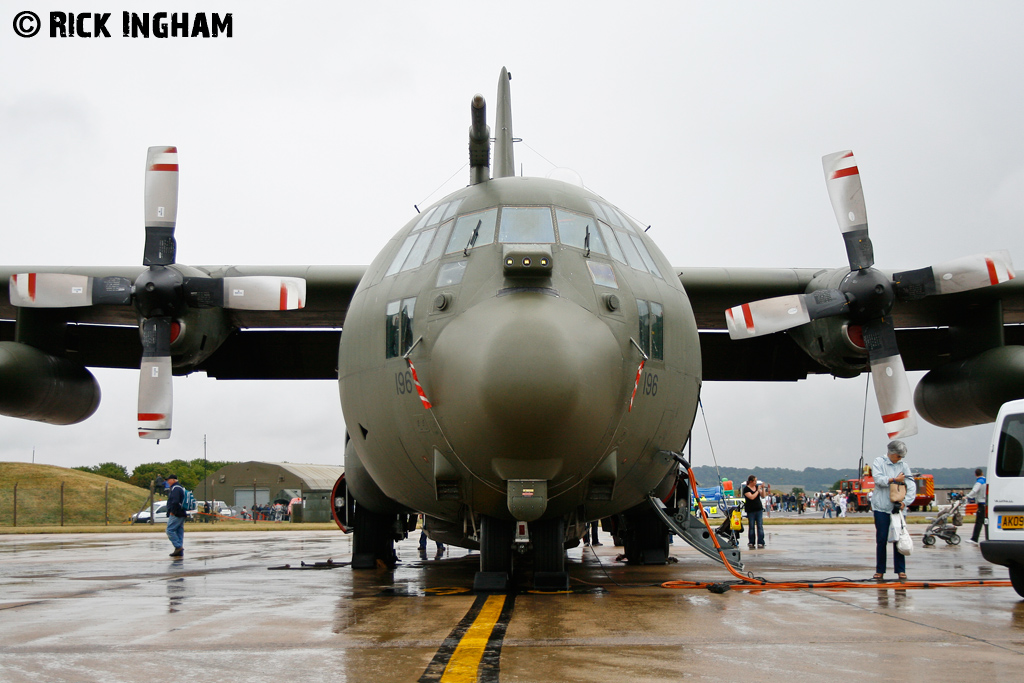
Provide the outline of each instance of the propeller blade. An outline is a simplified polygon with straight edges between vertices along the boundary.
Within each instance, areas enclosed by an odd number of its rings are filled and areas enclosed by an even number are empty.
[[[745,339],[781,331],[792,328],[816,319],[832,316],[846,311],[849,304],[845,295],[838,290],[828,289],[800,295],[790,295],[762,300],[730,308],[726,312],[726,321],[731,339]]]
[[[237,276],[221,278],[186,278],[183,285],[189,304],[199,307],[218,307],[236,310],[296,310],[304,307],[306,296],[306,282],[303,278],[268,276]]]
[[[176,244],[174,238],[178,193],[178,164],[176,147],[158,146],[148,148],[146,168],[145,199],[145,219],[146,235],[143,265],[149,266],[174,264],[176,256]]]
[[[912,436],[918,433],[916,415],[913,409],[912,395],[905,368],[897,347],[893,325],[889,317],[869,321],[863,325],[863,335],[869,358],[869,363],[877,401],[885,429],[890,439]]]
[[[1014,279],[1015,275],[1009,253],[1005,250],[959,258],[949,262],[915,270],[894,273],[893,278],[898,298],[905,301],[920,299],[929,296],[965,291],[994,285]]]
[[[846,150],[824,156],[822,160],[827,189],[839,227],[843,235],[851,270],[860,270],[871,267],[874,263],[873,248],[868,232],[866,210],[859,171],[852,151]]]
[[[138,434],[140,438],[153,439],[165,439],[170,437],[172,410],[172,366],[170,348],[172,317],[156,317],[143,320],[141,330],[143,352],[140,374],[138,402]]]
[[[121,277],[94,278],[89,276],[58,273],[23,273],[10,276],[9,289],[9,297],[12,305],[20,307],[39,308],[64,308],[97,305],[127,305],[131,303],[132,282],[127,278]]]

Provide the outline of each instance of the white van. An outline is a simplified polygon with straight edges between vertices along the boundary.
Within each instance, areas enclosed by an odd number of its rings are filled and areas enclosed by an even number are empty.
[[[987,561],[1008,567],[1012,584],[1019,596],[1024,597],[1024,400],[1015,400],[1004,404],[1000,409],[996,421],[991,443],[986,476],[987,488],[989,540],[980,542],[981,551]]]

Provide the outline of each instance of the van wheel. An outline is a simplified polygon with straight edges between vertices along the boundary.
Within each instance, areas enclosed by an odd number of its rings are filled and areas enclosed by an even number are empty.
[[[1011,583],[1014,589],[1020,597],[1024,598],[1024,567],[1018,566],[1010,566],[1009,571]]]

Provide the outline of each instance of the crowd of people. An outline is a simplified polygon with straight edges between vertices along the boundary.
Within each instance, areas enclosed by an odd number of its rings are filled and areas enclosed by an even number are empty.
[[[252,506],[251,510],[244,506],[242,507],[241,514],[242,519],[246,520],[267,521],[288,521],[290,517],[290,506],[280,503],[268,503],[261,505],[257,504]]]

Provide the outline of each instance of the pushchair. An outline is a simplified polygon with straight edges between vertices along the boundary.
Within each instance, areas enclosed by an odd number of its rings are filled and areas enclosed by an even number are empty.
[[[964,498],[959,498],[951,505],[942,509],[935,518],[929,518],[931,523],[925,531],[921,541],[926,546],[933,546],[936,542],[936,537],[941,538],[951,545],[958,545],[962,539],[956,532],[958,527],[962,525],[963,521],[962,507],[964,502]]]
[[[740,506],[730,506],[723,504],[721,509],[725,512],[725,521],[714,530],[718,537],[727,541],[731,547],[739,547],[739,538],[743,531],[742,524],[738,530],[732,528],[732,521],[733,513],[740,510]]]

